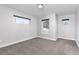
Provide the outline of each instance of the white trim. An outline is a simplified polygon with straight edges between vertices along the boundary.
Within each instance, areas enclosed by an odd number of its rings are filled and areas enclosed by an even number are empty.
[[[70,38],[58,37],[59,38],[70,40],[74,40],[76,39]]]
[[[35,36],[36,37],[25,38],[25,39],[14,42],[3,45],[0,46],[0,48],[6,47],[14,44],[22,42],[28,40],[30,40],[37,37]],[[44,38],[44,39],[56,41],[58,39],[53,39],[51,38],[38,36],[40,38]],[[79,41],[77,40],[75,40],[78,47],[79,47]],[[70,40],[72,39],[67,39]],[[65,37],[64,39],[66,39]]]
[[[29,37],[31,38],[26,38],[18,41],[9,43],[4,45],[1,45],[0,48],[6,47],[14,44],[22,42],[28,40],[35,38],[37,37]]]
[[[79,41],[77,40],[75,40],[76,43],[79,49]]]
[[[48,38],[50,37],[45,37],[37,36],[44,39],[56,41],[58,39]]]
[[[76,39],[67,38],[63,38],[61,39],[73,40],[75,41],[79,49],[79,41]]]

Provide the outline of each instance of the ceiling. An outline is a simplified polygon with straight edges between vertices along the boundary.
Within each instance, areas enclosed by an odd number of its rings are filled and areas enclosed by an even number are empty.
[[[16,9],[23,12],[28,14],[31,15],[35,16],[36,17],[40,17],[48,14],[51,13],[55,12],[57,15],[62,15],[71,13],[75,13],[79,7],[79,4],[44,4],[44,7],[40,9],[37,7],[37,4],[4,4],[4,6],[5,6]]]

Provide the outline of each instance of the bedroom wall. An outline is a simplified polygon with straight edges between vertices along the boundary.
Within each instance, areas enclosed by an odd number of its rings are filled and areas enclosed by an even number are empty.
[[[76,18],[75,20],[75,14],[68,14],[66,15],[58,16],[58,38],[62,38],[66,39],[75,40],[75,22]],[[66,19],[64,18],[69,19],[68,23],[66,24],[65,25],[62,21],[62,19]]]
[[[56,40],[57,38],[57,25],[56,14],[54,13],[52,13],[48,15],[43,17],[42,18],[38,20],[38,37],[39,37],[51,40]],[[49,17],[49,33],[47,34],[43,34],[42,27],[42,25],[41,20],[44,19],[48,19]]]
[[[76,13],[76,23],[75,21],[76,25],[76,42],[79,48],[79,8]]]
[[[34,17],[26,14],[20,11],[13,9],[5,7],[0,5],[0,46],[4,45],[18,41],[26,39],[26,40],[29,39],[36,37],[37,37],[37,24],[36,26],[37,19]],[[31,24],[26,25],[28,24],[16,24],[15,22],[15,18],[12,16],[15,14],[21,16],[26,17],[31,19]]]

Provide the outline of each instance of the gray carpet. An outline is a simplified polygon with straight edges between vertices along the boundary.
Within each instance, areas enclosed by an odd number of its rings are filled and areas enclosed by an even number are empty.
[[[79,55],[79,49],[76,44],[75,41],[67,40],[63,39],[59,39],[56,41],[48,40],[40,38],[33,38],[35,39],[25,41],[17,44],[2,48],[0,48],[0,55]]]

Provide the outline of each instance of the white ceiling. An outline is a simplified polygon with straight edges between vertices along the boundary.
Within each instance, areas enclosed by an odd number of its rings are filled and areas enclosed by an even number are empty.
[[[57,15],[69,14],[70,13],[75,13],[79,7],[79,4],[45,4],[44,7],[45,8],[39,9],[36,4],[6,4],[3,6],[5,6],[16,9],[28,14],[38,17],[40,17],[44,15],[48,15],[47,14],[55,12]]]

